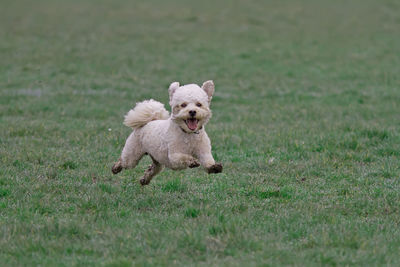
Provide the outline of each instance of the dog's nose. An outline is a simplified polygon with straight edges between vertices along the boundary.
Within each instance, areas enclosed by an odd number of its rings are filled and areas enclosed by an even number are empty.
[[[190,110],[189,113],[190,116],[193,117],[196,115],[196,111],[194,110]]]

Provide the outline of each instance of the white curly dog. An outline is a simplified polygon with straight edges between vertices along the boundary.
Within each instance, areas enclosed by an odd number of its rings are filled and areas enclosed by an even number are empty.
[[[164,166],[174,170],[197,167],[202,165],[208,173],[219,173],[223,170],[221,163],[216,163],[212,155],[210,139],[205,131],[204,127],[211,117],[210,104],[214,91],[214,85],[213,81],[205,81],[201,87],[195,84],[191,84],[180,86],[178,82],[172,83],[169,88],[169,103],[172,109],[172,113],[170,116],[162,103],[152,100],[147,100],[136,104],[135,108],[129,111],[125,117],[124,124],[132,128],[133,131],[128,138],[122,151],[120,159],[116,162],[112,168],[112,172],[115,174],[119,173],[122,169],[133,168],[137,165],[141,158],[146,154],[150,156],[153,162],[140,180],[141,185],[145,185],[149,184],[152,178],[161,171]]]

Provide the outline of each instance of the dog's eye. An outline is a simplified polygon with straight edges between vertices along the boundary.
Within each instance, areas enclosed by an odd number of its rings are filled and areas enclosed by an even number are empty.
[[[182,106],[180,107],[184,108],[188,105],[185,103],[184,103],[180,105]]]
[[[201,107],[203,105],[201,103],[197,102],[196,105],[197,107]]]

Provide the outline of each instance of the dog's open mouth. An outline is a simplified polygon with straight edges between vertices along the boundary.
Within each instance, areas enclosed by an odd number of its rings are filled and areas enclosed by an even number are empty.
[[[194,118],[190,118],[190,119],[185,120],[185,122],[188,128],[193,131],[197,129],[198,124],[198,120]]]

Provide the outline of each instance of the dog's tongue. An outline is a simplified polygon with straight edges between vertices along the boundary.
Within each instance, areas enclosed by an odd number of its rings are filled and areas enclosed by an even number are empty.
[[[189,129],[193,131],[194,130],[197,128],[198,121],[195,119],[188,119],[187,121],[187,125]]]

